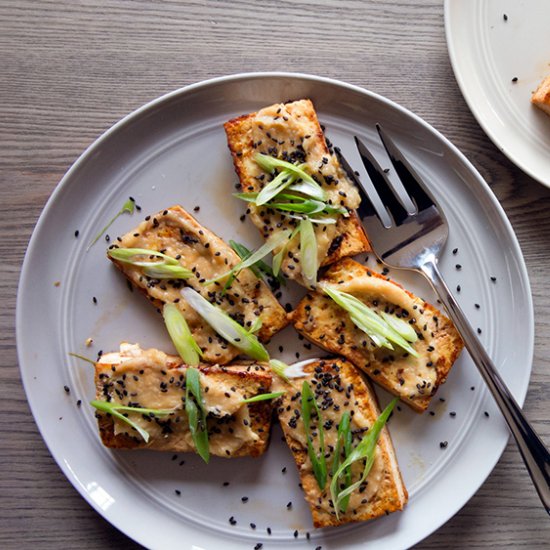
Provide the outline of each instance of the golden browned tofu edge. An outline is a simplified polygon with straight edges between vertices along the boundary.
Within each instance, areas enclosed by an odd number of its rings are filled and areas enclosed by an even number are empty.
[[[540,109],[547,114],[550,115],[550,74],[541,82],[531,97],[531,102]]]
[[[437,374],[436,380],[432,394],[412,399],[408,396],[395,390],[393,386],[384,375],[383,365],[376,364],[366,369],[364,359],[360,354],[349,347],[338,344],[336,337],[330,338],[325,326],[316,325],[313,330],[306,330],[305,323],[309,316],[308,308],[314,311],[316,307],[326,307],[333,308],[335,316],[346,314],[329,298],[316,292],[309,292],[299,303],[295,309],[290,315],[294,328],[311,342],[332,353],[344,356],[362,370],[375,382],[398,397],[415,411],[421,413],[426,411],[435,392],[440,385],[445,383],[450,370],[463,348],[463,342],[451,321],[436,308],[427,302],[423,302],[424,309],[439,317],[441,324],[439,331],[443,341],[438,344],[441,353],[435,367]],[[345,258],[329,268],[322,280],[330,281],[331,271],[335,272],[344,269],[357,273],[369,271],[373,276],[386,280],[384,276],[371,270],[349,258]],[[393,280],[389,281],[402,289],[411,297],[421,300]]]
[[[341,514],[339,518],[322,510],[318,510],[315,505],[317,501],[308,501],[315,528],[336,526],[352,522],[367,521],[403,509],[408,500],[408,494],[402,478],[388,428],[386,426],[381,433],[378,444],[378,450],[383,453],[383,460],[387,467],[386,474],[392,479],[392,490],[373,501],[364,505],[364,510],[354,514]],[[380,414],[380,410],[376,396],[369,382],[355,367],[352,363],[343,358],[327,358],[305,366],[304,370],[310,373],[320,366],[326,371],[331,370],[336,363],[340,368],[340,374],[346,379],[346,385],[351,383],[354,387],[354,392],[361,410],[366,411],[370,420],[374,422]],[[317,482],[312,472],[304,475],[301,468],[308,459],[307,449],[292,437],[292,431],[281,422],[282,427],[286,441],[294,457],[298,470],[305,495],[319,493]],[[283,398],[281,407],[285,405],[288,400]]]

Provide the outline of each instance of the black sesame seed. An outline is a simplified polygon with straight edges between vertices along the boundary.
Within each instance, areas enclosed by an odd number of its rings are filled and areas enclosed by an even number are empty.
[[[177,496],[181,496],[181,491],[177,489],[176,488],[175,493]]]
[[[474,305],[476,309],[480,309],[480,304],[476,304],[478,303],[474,304]]]
[[[229,486],[230,482],[226,481],[227,482],[223,482],[223,485],[224,487]]]
[[[249,498],[247,496],[243,496],[241,499],[242,502],[244,503],[248,502]]]
[[[458,252],[458,248],[454,248],[452,252],[453,255],[456,255]]]
[[[518,81],[518,77],[513,77],[512,80],[513,83],[516,83]]]
[[[461,286],[459,285],[458,284],[456,288],[457,292],[460,292],[461,290]]]
[[[477,328],[477,333],[480,334],[482,333],[482,329],[481,328]]]
[[[79,234],[79,230],[75,230],[74,234],[75,238],[78,238]]]
[[[254,550],[260,550],[263,546],[263,544],[262,543],[258,543],[254,546]]]
[[[455,267],[457,270],[461,270],[462,268],[461,264],[456,264]]]
[[[504,21],[508,21],[508,17],[507,14],[503,14],[503,19]]]
[[[447,448],[448,444],[448,442],[447,441],[444,441],[440,442],[440,448],[443,449]]]
[[[94,296],[92,299],[93,303],[96,304],[98,303],[98,301],[96,297]]]
[[[488,412],[486,411],[484,411],[484,413],[485,417],[489,417],[490,416]]]
[[[292,503],[293,502],[289,501],[286,506],[286,508],[290,510],[292,507]]]
[[[490,278],[493,283],[496,283],[497,279],[495,276],[491,276]]]
[[[471,386],[470,389],[472,391],[476,390],[475,389],[475,386]]]
[[[82,403],[82,400],[78,399],[76,403],[77,407],[80,407]]]
[[[456,416],[456,412],[452,411],[448,414],[452,417],[455,417]]]
[[[70,393],[70,389],[66,384],[64,387],[64,391],[68,394]]]
[[[433,411],[429,411],[429,415],[431,416],[435,416],[435,412]]]
[[[270,527],[267,527],[266,530],[268,535],[271,535],[272,533],[272,531]]]
[[[254,523],[250,523],[250,527],[253,529],[256,529],[256,524]]]
[[[196,212],[199,212],[200,210],[200,206],[195,206],[193,210]]]

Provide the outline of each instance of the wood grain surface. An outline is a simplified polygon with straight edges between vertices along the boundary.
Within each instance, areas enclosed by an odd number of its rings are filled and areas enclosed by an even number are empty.
[[[517,234],[530,276],[535,308],[536,330],[534,368],[524,411],[541,435],[550,443],[550,215],[550,191],[526,176],[502,155],[486,136],[468,109],[456,84],[446,49],[442,2],[425,0],[364,2],[360,0],[254,2],[234,1],[47,1],[1,0],[0,5],[0,255],[0,297],[2,309],[0,329],[0,548],[135,548],[139,547],[102,519],[76,492],[52,459],[36,427],[21,384],[16,353],[14,321],[19,272],[30,235],[45,202],[68,167],[94,139],[124,115],[149,100],[181,86],[215,76],[246,71],[281,70],[312,73],[337,78],[375,91],[416,112],[455,143],[482,173],[503,206]],[[416,548],[549,548],[550,526],[514,445],[510,444],[492,474],[471,501],[441,529],[419,544]]]

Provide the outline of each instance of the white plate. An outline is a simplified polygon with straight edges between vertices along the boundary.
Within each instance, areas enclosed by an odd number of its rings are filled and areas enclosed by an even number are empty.
[[[244,206],[230,195],[236,180],[221,124],[229,118],[277,101],[311,96],[333,142],[340,145],[353,166],[361,165],[351,137],[356,133],[368,142],[383,164],[387,165],[373,127],[378,121],[393,135],[418,170],[429,181],[450,222],[450,241],[442,259],[442,269],[452,287],[461,284],[460,301],[473,323],[483,329],[482,338],[517,400],[523,403],[529,380],[533,346],[533,315],[528,280],[520,249],[507,219],[488,187],[460,152],[421,119],[388,100],[359,88],[319,77],[276,73],[229,76],[194,85],[159,98],[117,123],[80,157],[53,193],[37,225],[25,258],[17,304],[17,331],[20,365],[28,399],[41,433],[62,470],[87,501],[112,524],[147,547],[210,549],[253,548],[258,541],[266,548],[282,547],[362,548],[375,541],[385,548],[407,548],[435,530],[465,504],[490,473],[506,444],[508,433],[467,354],[462,355],[430,408],[436,416],[414,414],[403,405],[389,423],[411,501],[405,511],[367,523],[314,532],[291,456],[276,427],[268,453],[260,459],[213,460],[206,467],[197,456],[142,452],[113,452],[101,446],[89,401],[94,395],[91,366],[68,356],[69,351],[90,355],[116,348],[121,340],[138,341],[143,345],[172,349],[159,316],[139,294],[129,292],[123,279],[105,258],[106,243],[102,240],[86,254],[87,243],[131,194],[144,209],[138,215],[120,217],[109,232],[112,237],[132,229],[144,215],[178,202],[191,211],[199,204],[198,219],[226,239],[235,238],[255,247],[260,240],[250,222],[238,222]],[[280,344],[285,344],[284,360],[292,361],[297,350],[303,358],[320,352],[308,352],[289,327],[269,345],[275,355]],[[399,276],[394,277],[428,299],[435,299],[426,283],[413,275]],[[290,300],[294,301],[304,292],[295,287]],[[92,349],[83,345],[88,336],[95,340]],[[389,396],[378,390],[383,405]],[[234,516],[238,523],[230,527],[228,517]],[[440,449],[440,441],[448,441],[448,448]]]
[[[550,188],[550,117],[530,103],[531,94],[542,80],[550,74],[550,2],[546,0],[445,0],[445,26],[449,54],[455,75],[464,97],[476,119],[497,147],[513,162],[528,174]]]

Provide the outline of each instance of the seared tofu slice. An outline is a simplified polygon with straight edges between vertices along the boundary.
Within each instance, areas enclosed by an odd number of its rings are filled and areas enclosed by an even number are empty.
[[[352,449],[358,444],[380,414],[376,398],[369,383],[351,363],[342,358],[318,360],[303,367],[307,378],[293,378],[286,382],[280,379],[273,380],[274,388],[287,391],[277,402],[277,413],[287,442],[296,461],[305,497],[310,507],[315,527],[335,526],[350,522],[365,521],[403,509],[408,499],[408,494],[403,482],[388,429],[383,428],[376,447],[374,463],[364,483],[352,493],[346,511],[336,516],[330,493],[331,471],[337,439],[338,427],[345,412],[351,414],[350,427],[353,435]],[[325,487],[321,490],[313,472],[311,461],[307,449],[307,441],[303,419],[300,413],[302,401],[302,386],[305,379],[310,385],[321,414],[324,427],[325,456],[329,474]],[[363,470],[363,460],[352,464],[352,483],[359,479]],[[318,435],[312,436],[317,442]]]
[[[126,406],[163,410],[174,410],[172,415],[153,417],[135,412],[125,412],[131,420],[149,433],[149,442],[145,441],[132,426],[103,412],[96,412],[101,439],[105,446],[120,449],[145,449],[176,452],[195,452],[185,409],[185,379],[187,367],[179,357],[168,355],[156,349],[141,349],[139,345],[123,343],[120,347],[120,351],[104,354],[96,364],[95,371],[96,399]],[[272,414],[272,403],[268,401],[246,404],[242,400],[270,391],[271,375],[269,370],[258,364],[226,366],[199,365],[201,391],[204,402],[209,414],[207,418],[210,454],[221,457],[260,456],[268,446]]]
[[[225,123],[225,130],[242,191],[251,193],[261,191],[271,177],[263,172],[254,159],[257,152],[292,162],[305,163],[307,172],[315,178],[326,193],[330,204],[348,209],[349,216],[338,215],[334,225],[315,225],[315,232],[317,243],[319,265],[326,266],[346,256],[351,256],[369,250],[368,242],[354,210],[361,204],[358,190],[348,178],[335,155],[329,150],[312,102],[306,98],[295,102],[275,104],[254,113],[238,117]],[[299,222],[280,212],[266,207],[250,204],[248,209],[251,219],[265,239],[276,232],[295,228]],[[299,238],[292,240],[282,264],[282,271],[288,277],[302,284],[300,261]]]
[[[220,337],[187,303],[180,293],[181,288],[189,285],[209,301],[222,309],[245,328],[249,328],[260,319],[262,325],[257,334],[260,341],[266,342],[276,333],[288,324],[287,314],[266,284],[260,280],[248,269],[242,270],[225,293],[223,281],[206,285],[202,283],[227,272],[240,261],[239,256],[221,239],[200,224],[180,206],[176,205],[154,215],[148,216],[144,222],[121,238],[115,246],[122,248],[140,248],[158,251],[178,260],[180,265],[192,271],[192,277],[185,280],[156,280],[143,274],[143,269],[110,258],[131,283],[143,292],[154,306],[160,309],[164,303],[175,303],[183,314],[197,343],[203,351],[203,360],[209,363],[226,364],[239,355],[240,351]]]
[[[544,79],[532,95],[531,102],[547,114],[550,115],[550,75]]]
[[[331,352],[342,355],[368,374],[371,379],[398,397],[418,412],[425,411],[440,384],[444,383],[453,364],[463,348],[463,343],[452,323],[433,306],[404,289],[398,284],[360,264],[350,259],[345,259],[329,268],[322,281],[332,285],[338,290],[351,294],[377,311],[393,312],[412,325],[418,336],[418,340],[412,344],[419,357],[406,354],[396,346],[394,350],[376,347],[370,338],[352,323],[349,314],[321,291],[308,293],[291,315],[294,326],[301,334],[319,346]]]

